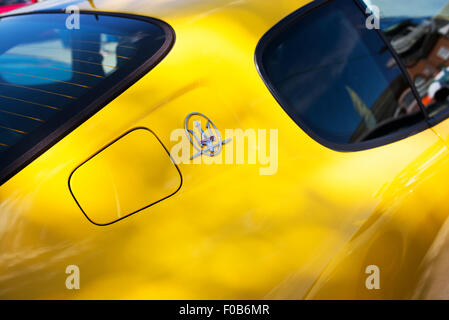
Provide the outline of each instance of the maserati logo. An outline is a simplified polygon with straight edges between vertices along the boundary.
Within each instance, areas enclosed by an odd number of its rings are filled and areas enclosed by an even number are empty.
[[[231,139],[222,140],[220,133],[214,124],[209,118],[202,114],[197,112],[195,112],[188,115],[185,120],[185,131],[193,147],[198,151],[190,158],[191,160],[203,154],[212,157],[218,154],[222,151],[222,146],[227,143],[231,141]],[[202,126],[205,123],[204,130]]]

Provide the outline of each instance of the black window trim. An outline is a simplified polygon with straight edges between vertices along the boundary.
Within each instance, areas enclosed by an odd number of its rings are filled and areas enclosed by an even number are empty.
[[[263,81],[271,93],[283,110],[292,120],[296,124],[308,135],[313,139],[322,145],[337,152],[353,152],[367,150],[387,145],[409,137],[419,133],[431,127],[428,114],[419,96],[419,94],[399,56],[392,47],[390,43],[380,29],[376,30],[392,55],[409,85],[417,101],[423,115],[424,119],[417,124],[386,136],[367,141],[350,144],[338,144],[327,140],[316,134],[302,121],[295,121],[285,110],[289,103],[283,99],[269,79],[268,74],[264,68],[262,59],[265,49],[277,35],[300,19],[314,10],[322,7],[333,1],[339,0],[314,0],[281,20],[276,25],[266,32],[257,44],[254,59],[257,70]],[[367,17],[363,4],[357,0],[353,0],[360,9],[363,14]]]
[[[151,17],[125,13],[108,12],[89,10],[80,10],[80,14],[107,16],[126,18],[148,22],[160,27],[165,33],[165,41],[161,48],[135,70],[85,107],[81,109],[72,117],[61,125],[54,129],[42,139],[37,138],[34,146],[28,149],[26,147],[19,152],[20,156],[14,158],[12,162],[3,167],[0,171],[0,186],[6,182],[66,136],[108,104],[119,96],[139,80],[150,71],[164,59],[174,46],[176,37],[174,29],[167,23],[161,20]],[[18,16],[37,14],[66,14],[65,9],[55,10],[42,10],[12,14],[1,15],[0,19]]]

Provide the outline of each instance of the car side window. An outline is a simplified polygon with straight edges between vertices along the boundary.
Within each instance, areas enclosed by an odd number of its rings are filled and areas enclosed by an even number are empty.
[[[381,29],[402,61],[419,94],[422,103],[431,118],[449,116],[449,0],[424,1],[420,0],[397,0],[393,1],[379,0],[362,0],[366,5],[379,12],[379,24]]]
[[[296,123],[312,137],[324,145],[337,150],[359,150],[388,143],[419,131],[427,126],[424,114],[410,87],[408,79],[404,74],[378,31],[366,27],[366,16],[359,4],[352,0],[339,0],[337,1],[322,1],[292,15],[268,32],[260,42],[256,52],[256,59],[259,70],[264,80],[283,108]]]
[[[38,12],[29,14],[4,16],[0,18],[0,120],[0,183],[5,181],[53,144],[86,120],[154,67],[169,52],[174,40],[174,33],[166,23],[155,19],[135,16],[100,13],[81,12],[82,28],[66,28],[67,15],[57,12]]]

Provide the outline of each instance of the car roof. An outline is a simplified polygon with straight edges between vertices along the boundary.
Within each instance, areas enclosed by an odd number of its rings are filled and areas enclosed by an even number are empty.
[[[268,29],[289,14],[313,0],[202,0],[48,0],[14,11],[14,13],[21,13],[44,10],[65,9],[72,5],[76,5],[82,10],[90,10],[143,15],[161,19],[169,23],[177,22],[178,24],[183,22],[189,24],[197,20],[214,16],[220,17],[222,21],[228,22],[248,23],[248,30],[251,30],[251,22],[264,23]],[[245,17],[244,22],[241,17]]]
[[[76,5],[83,9],[123,12],[130,12],[143,14],[162,13],[170,14],[175,12],[185,15],[200,13],[207,13],[213,11],[229,8],[243,9],[260,12],[260,17],[269,17],[277,12],[284,11],[283,8],[290,7],[291,9],[298,8],[312,1],[313,0],[279,0],[275,1],[271,0],[48,0],[37,4],[22,10],[40,10],[48,8],[65,8],[71,5]]]

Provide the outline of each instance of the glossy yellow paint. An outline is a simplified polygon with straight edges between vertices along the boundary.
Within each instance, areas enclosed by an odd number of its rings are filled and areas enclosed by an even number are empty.
[[[200,299],[235,298],[239,299],[390,298],[407,298],[415,296],[421,276],[426,270],[422,264],[448,214],[449,151],[444,141],[431,129],[389,145],[361,152],[341,153],[327,149],[310,138],[287,116],[268,91],[256,70],[253,57],[258,41],[275,23],[309,1],[199,0],[166,1],[104,0],[79,3],[82,8],[92,9],[90,2],[99,10],[134,13],[163,19],[173,27],[177,36],[176,44],[168,56],[153,70],[120,96],[7,182],[0,187],[0,298],[41,298],[86,299],[95,298]],[[117,223],[104,227],[95,226],[85,218],[70,194],[67,181],[73,170],[100,149],[129,130],[139,127],[150,128],[168,149],[178,142],[170,140],[171,131],[184,126],[184,119],[191,112],[205,113],[221,130],[236,128],[279,129],[279,168],[275,175],[261,176],[256,165],[179,165],[184,185],[174,196]],[[365,267],[374,263],[382,269],[381,290],[372,291],[365,288]],[[81,290],[65,289],[66,265],[78,265],[81,272]],[[117,159],[116,167],[127,165]],[[44,2],[35,8],[48,6]]]

